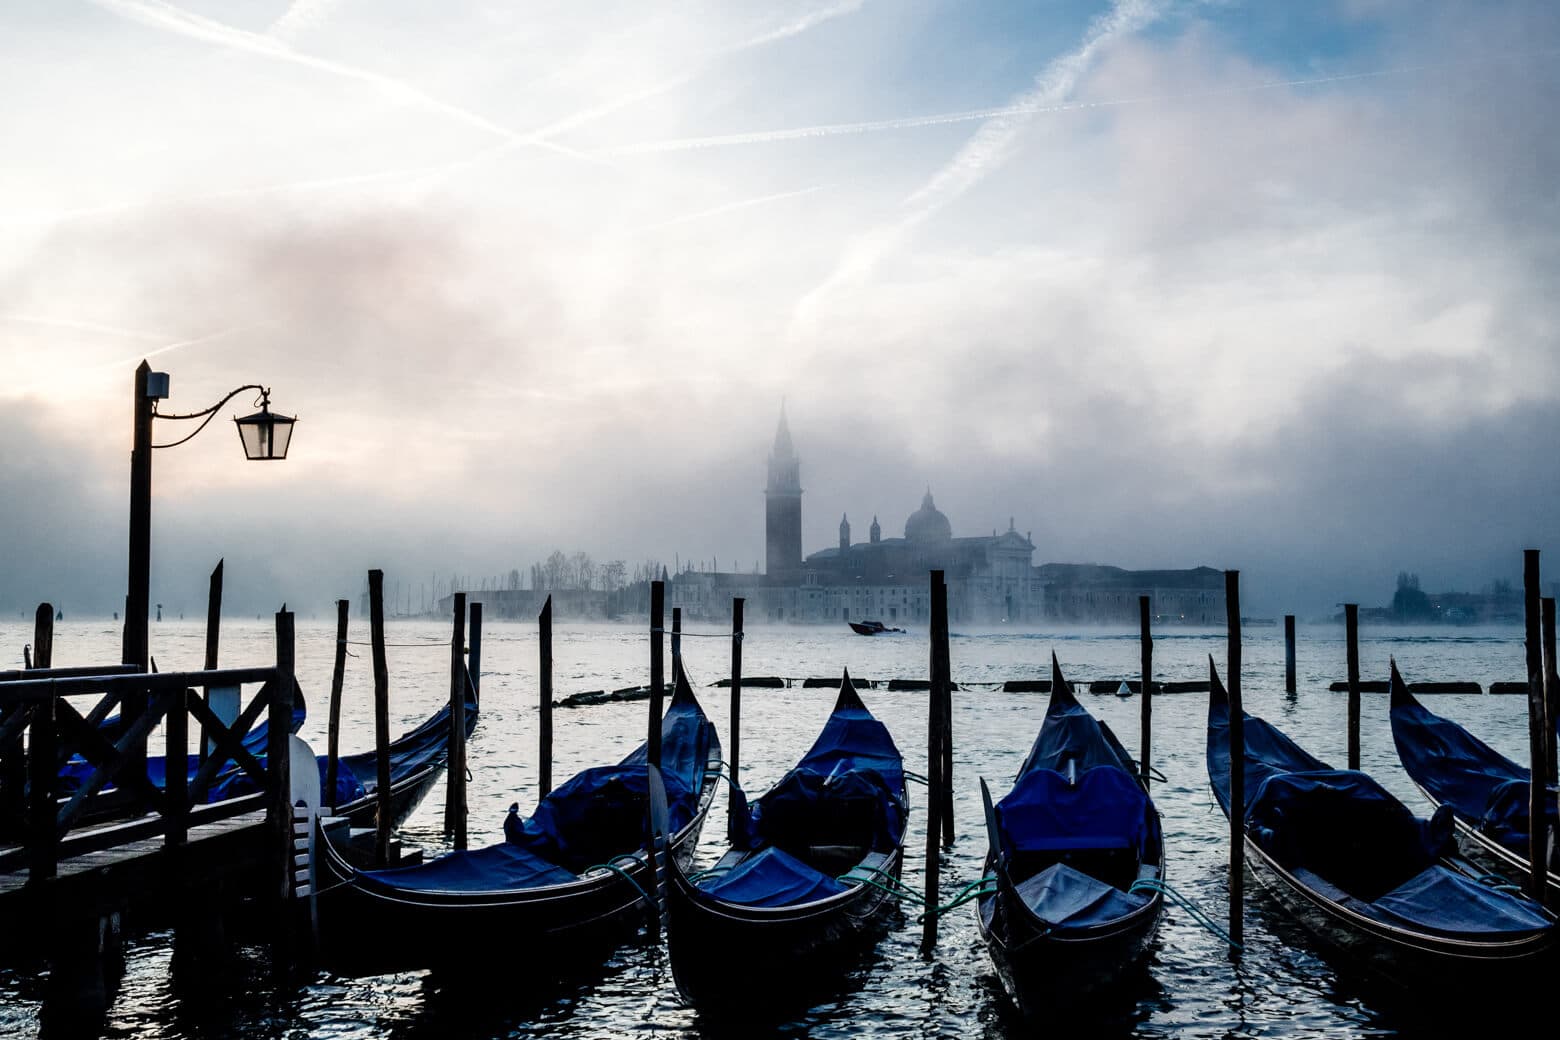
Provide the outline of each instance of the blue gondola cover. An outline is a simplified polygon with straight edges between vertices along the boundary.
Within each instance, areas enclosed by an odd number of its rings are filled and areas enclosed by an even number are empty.
[[[772,788],[749,806],[749,838],[753,848],[765,843],[783,846],[828,843],[832,832],[854,838],[864,833],[870,834],[872,851],[888,851],[898,847],[904,831],[907,809],[901,796],[904,786],[902,757],[884,725],[863,708],[845,707],[833,711],[810,751]]]
[[[1509,849],[1525,857],[1528,853],[1530,771],[1495,751],[1458,724],[1430,712],[1414,699],[1394,703],[1391,714],[1395,743],[1406,772],[1438,802],[1449,806],[1463,819]],[[1551,786],[1543,802],[1552,834],[1559,823],[1555,788]]]
[[[824,874],[780,849],[770,846],[745,859],[730,871],[701,880],[699,887],[707,894],[724,901],[758,907],[782,907],[812,902],[847,891],[850,887]]]
[[[1047,768],[1034,769],[1022,776],[1013,789],[995,806],[1004,849],[1017,852],[1074,849],[1129,849],[1142,854],[1153,826],[1153,809],[1140,784],[1117,765],[1100,765],[1085,770],[1073,786],[1060,774]]]
[[[1151,898],[1147,892],[1125,892],[1059,861],[1016,886],[1016,894],[1042,920],[1056,928],[1084,928],[1120,919],[1142,907]]]
[[[517,845],[501,843],[480,849],[452,852],[426,864],[384,870],[359,872],[358,877],[372,887],[389,890],[478,892],[532,888],[575,881],[576,875]]]

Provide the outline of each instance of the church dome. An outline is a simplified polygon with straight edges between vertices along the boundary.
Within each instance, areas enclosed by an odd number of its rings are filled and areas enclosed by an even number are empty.
[[[928,488],[920,508],[907,519],[905,526],[905,539],[914,542],[926,542],[952,539],[951,524],[945,515],[935,508],[932,496]]]

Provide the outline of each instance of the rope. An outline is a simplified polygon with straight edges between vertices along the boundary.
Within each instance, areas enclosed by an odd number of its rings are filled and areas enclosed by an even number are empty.
[[[897,897],[908,898],[924,906],[925,900],[923,896],[906,886],[897,878],[880,868],[858,867],[834,878],[838,882],[846,884],[863,884],[877,888]],[[862,877],[855,874],[855,870],[865,870],[872,876]]]
[[[906,770],[903,770],[903,775],[905,779],[916,782],[923,785],[929,786],[930,781],[926,776]]]
[[[1525,891],[1521,885],[1514,884],[1502,875],[1492,873],[1478,876],[1473,880],[1477,883],[1489,886],[1493,890],[1519,894]]]
[[[989,884],[995,885],[997,879],[995,875],[988,875],[968,884],[949,902],[943,905],[928,909],[917,917],[917,923],[924,923],[929,917],[938,917],[981,896],[994,894],[995,889],[983,887]]]
[[[647,905],[653,908],[658,905],[637,881],[622,868],[616,865],[616,861],[622,859],[635,860],[633,855],[623,854],[606,863],[596,864],[586,868],[585,873],[597,869],[606,869],[622,877],[632,885]]]
[[[729,871],[733,868],[729,866],[720,866],[716,865],[689,875],[688,881],[696,883],[706,878]]]
[[[1186,912],[1199,924],[1237,951],[1243,951],[1243,945],[1238,943],[1206,913],[1189,898],[1179,893],[1162,880],[1154,878],[1145,878],[1134,881],[1127,892],[1152,891],[1162,894]]]
[[[715,638],[741,640],[745,637],[743,632],[733,633],[711,633],[680,631],[674,633],[670,629],[658,628],[651,628],[650,635],[674,635],[680,638]]]

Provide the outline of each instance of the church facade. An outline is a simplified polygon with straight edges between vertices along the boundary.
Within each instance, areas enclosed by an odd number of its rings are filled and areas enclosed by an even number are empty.
[[[1222,584],[1215,594],[1201,568],[1194,571],[1131,572],[1113,568],[1076,569],[1074,565],[1033,565],[1035,546],[1028,532],[1018,533],[1011,517],[1006,531],[971,537],[954,537],[952,522],[936,506],[930,488],[904,522],[902,535],[885,537],[878,516],[873,516],[866,541],[854,541],[848,514],[841,517],[837,545],[802,556],[800,463],[783,408],[768,461],[765,516],[766,574],[684,571],[670,578],[667,606],[682,608],[684,618],[711,621],[730,620],[732,598],[743,597],[748,621],[834,623],[872,619],[890,625],[927,622],[930,616],[929,571],[942,569],[948,589],[949,622],[971,625],[1035,625],[1051,622],[1115,622],[1125,615],[1123,605],[1130,595],[1134,620],[1139,585],[1156,600],[1155,612],[1168,621],[1207,623],[1223,608]]]

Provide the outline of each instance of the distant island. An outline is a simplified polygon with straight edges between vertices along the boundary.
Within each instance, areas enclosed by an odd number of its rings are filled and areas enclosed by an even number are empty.
[[[1427,594],[1421,588],[1419,574],[1401,571],[1397,578],[1397,586],[1390,605],[1375,607],[1362,607],[1359,612],[1360,621],[1391,624],[1444,624],[1463,625],[1521,623],[1523,619],[1523,593],[1508,580],[1495,579],[1480,592],[1446,592]],[[1344,614],[1340,611],[1333,619],[1341,624]]]

